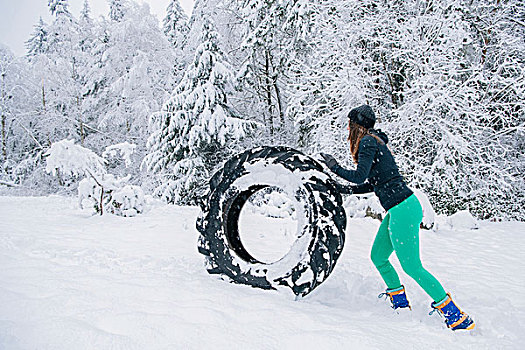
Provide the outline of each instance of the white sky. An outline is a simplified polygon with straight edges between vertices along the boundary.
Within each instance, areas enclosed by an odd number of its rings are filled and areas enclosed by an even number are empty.
[[[25,43],[28,39],[38,21],[40,16],[48,23],[52,22],[47,4],[49,0],[0,0],[0,43],[7,45],[16,55],[21,56],[25,54]],[[160,22],[164,18],[166,8],[171,0],[136,0],[134,1],[149,3],[151,12],[155,14]],[[93,19],[101,15],[107,16],[109,9],[107,4],[107,0],[88,0],[90,5]],[[78,16],[85,0],[69,0],[69,8],[73,15]],[[193,6],[194,0],[179,0],[182,7],[189,16]]]

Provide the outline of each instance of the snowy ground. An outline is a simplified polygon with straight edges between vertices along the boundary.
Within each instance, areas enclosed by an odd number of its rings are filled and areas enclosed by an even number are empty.
[[[198,208],[159,206],[138,217],[95,216],[75,208],[75,199],[54,196],[41,198],[0,197],[0,349],[381,349],[519,349],[525,342],[525,253],[525,223],[508,222],[496,223],[482,222],[478,230],[457,230],[421,231],[423,261],[427,268],[437,276],[462,308],[476,320],[476,331],[468,333],[450,332],[438,315],[428,316],[430,300],[415,283],[401,273],[414,310],[395,314],[386,301],[376,297],[385,288],[367,256],[378,222],[371,219],[354,219],[349,221],[344,251],[332,276],[307,298],[297,301],[281,292],[266,291],[227,283],[207,274],[196,248],[197,234],[194,224]]]

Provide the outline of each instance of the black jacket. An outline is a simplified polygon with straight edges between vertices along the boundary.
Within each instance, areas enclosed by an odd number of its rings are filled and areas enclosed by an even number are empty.
[[[368,135],[364,136],[359,144],[358,157],[358,162],[356,170],[347,170],[338,165],[334,166],[331,170],[339,176],[357,185],[339,189],[344,193],[354,193],[359,194],[373,192],[377,195],[381,204],[386,211],[400,203],[414,193],[408,188],[399,172],[398,168],[392,155],[386,144],[388,141],[387,135],[379,130],[371,130],[371,132],[380,138],[383,142],[378,141],[375,137]]]

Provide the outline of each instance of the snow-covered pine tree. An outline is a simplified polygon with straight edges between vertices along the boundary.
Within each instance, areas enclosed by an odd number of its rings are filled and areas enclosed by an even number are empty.
[[[123,17],[124,17],[127,10],[128,5],[127,0],[108,0],[109,6],[109,16],[112,21],[116,21],[117,22],[121,21]]]
[[[179,0],[171,0],[168,6],[166,11],[166,15],[163,22],[163,27],[164,33],[172,45],[174,47],[181,51],[186,43],[187,35],[189,31],[188,22],[188,18],[181,6]]]
[[[88,0],[85,0],[80,15],[79,19],[80,37],[80,47],[82,51],[87,52],[91,50],[93,45],[94,38],[93,33],[94,22],[91,16],[91,11]],[[90,64],[86,62],[86,65]]]
[[[233,54],[238,51],[244,29],[244,24],[237,11],[239,0],[195,0],[191,15],[188,21],[188,32],[186,36],[186,42],[183,49],[184,62],[192,62],[195,51],[201,42],[203,22],[209,18],[213,18],[215,29],[219,34],[220,45],[225,55],[230,63],[235,64],[231,60]]]
[[[91,17],[91,9],[88,0],[84,0],[83,6],[81,11],[80,14],[79,20],[88,23],[93,23],[93,21]]]
[[[51,14],[57,16],[64,15],[70,17],[71,15],[68,8],[69,4],[67,0],[48,0],[48,4]]]
[[[30,59],[35,56],[46,52],[48,48],[47,47],[48,33],[46,28],[47,26],[43,20],[41,16],[38,23],[38,24],[34,26],[34,30],[30,37],[26,42],[27,57]]]
[[[177,82],[181,80],[185,68],[189,63],[191,61],[190,56],[185,54],[185,47],[187,43],[188,35],[189,31],[188,18],[181,6],[178,0],[171,0],[167,8],[163,23],[163,30],[165,35],[170,43],[176,58],[173,63],[173,72]]]
[[[215,168],[231,151],[235,146],[233,142],[243,137],[250,124],[234,116],[228,106],[227,93],[231,89],[233,74],[218,45],[218,35],[210,21],[206,20],[203,24],[203,34],[192,63],[188,66],[183,78],[160,112],[152,114],[150,123],[152,132],[148,140],[149,153],[144,160],[144,164],[148,170],[160,175],[160,184],[156,190],[156,194],[170,203],[183,204],[195,204],[206,189],[209,175]]]
[[[246,59],[246,55],[240,48],[244,38],[246,30],[246,23],[243,17],[240,13],[240,6],[243,2],[236,0],[195,0],[193,8],[188,23],[189,30],[187,34],[186,44],[183,49],[182,55],[185,66],[193,60],[196,49],[201,43],[203,28],[203,23],[208,18],[214,19],[214,27],[218,34],[219,45],[221,48],[225,58],[233,67],[242,67]],[[259,102],[250,94],[240,91],[238,81],[234,80],[235,86],[235,90],[229,97],[229,105],[241,115],[246,118],[256,121],[261,119],[256,107]],[[258,145],[265,142],[259,137],[253,140],[249,138],[245,138],[243,142],[248,148],[252,146],[251,141],[255,141]],[[238,74],[238,70],[234,73]]]
[[[69,11],[69,5],[68,0],[48,0],[48,6],[51,13],[54,17],[52,24],[48,28],[49,35],[48,44],[50,52],[61,54],[64,53],[68,53],[72,48],[73,42],[77,34],[76,21],[73,16]]]

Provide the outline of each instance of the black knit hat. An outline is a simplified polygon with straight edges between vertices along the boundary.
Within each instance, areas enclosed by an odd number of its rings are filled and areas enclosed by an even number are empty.
[[[348,115],[349,120],[355,123],[368,129],[373,128],[375,124],[376,118],[375,114],[370,106],[366,105],[362,105],[351,110]]]

